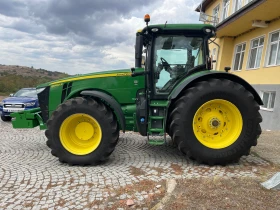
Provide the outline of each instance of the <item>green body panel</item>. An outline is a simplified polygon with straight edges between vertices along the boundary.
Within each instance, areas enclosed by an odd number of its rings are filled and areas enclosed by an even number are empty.
[[[98,72],[86,74],[72,76],[70,77],[64,78],[57,80],[56,80],[46,83],[38,85],[37,88],[40,88],[50,86],[54,83],[55,83],[59,82],[64,83],[63,81],[67,80],[72,81],[76,80],[80,80],[85,77],[100,75],[115,73],[121,73],[126,72],[130,73],[130,70],[126,69],[121,69],[119,70],[114,70]],[[142,70],[143,72],[143,69],[136,69],[136,71],[140,71]]]
[[[168,108],[168,107],[170,103],[170,101],[164,100],[153,100],[150,102],[150,106],[153,107],[164,107]]]
[[[136,123],[135,122],[136,104],[134,103],[135,104],[125,105],[124,105],[121,107],[124,114],[126,123],[126,127],[125,129],[129,131],[137,131],[137,127],[135,125]]]
[[[108,71],[70,77],[54,81],[40,85],[36,88],[40,88],[50,86],[49,99],[49,116],[50,118],[54,110],[64,101],[71,98],[79,96],[79,93],[84,90],[97,90],[105,93],[111,96],[120,104],[124,114],[126,122],[126,126],[125,130],[137,131],[135,124],[135,117],[136,107],[135,103],[137,90],[145,88],[145,76],[131,77],[131,70],[116,70],[114,71]],[[13,121],[13,128],[31,128],[35,127],[39,125],[41,129],[45,129],[46,125],[44,124],[40,114],[40,108],[37,108],[18,113],[14,113],[13,116],[17,119]],[[72,83],[71,91],[65,95],[64,99],[62,102],[62,94],[64,89],[68,90],[68,87],[64,88],[64,84],[68,84]],[[134,71],[139,72],[144,71],[144,68],[139,68]]]
[[[188,81],[192,81],[195,78],[203,76],[209,73],[209,70],[204,70],[206,71],[200,71],[192,74],[185,78],[177,85],[176,86],[172,91],[169,96],[169,100],[171,95],[172,96],[173,93],[184,83]],[[221,71],[211,70],[211,72],[217,72],[217,73]]]
[[[97,90],[105,93],[111,96],[122,106],[131,105],[135,105],[136,96],[136,92],[140,89],[144,88],[145,83],[144,76],[140,76],[136,78],[131,77],[130,70],[120,70],[116,71],[104,72],[98,73],[85,75],[77,77],[72,77],[57,81],[55,81],[60,83],[53,84],[53,81],[52,83],[49,96],[49,101],[52,101],[49,105],[49,118],[53,111],[57,109],[58,105],[62,103],[61,98],[65,81],[68,83],[72,81],[72,87],[70,93],[66,95],[64,101],[71,98],[78,96],[81,91],[86,90]],[[103,75],[105,77],[95,78],[93,77],[99,75]],[[118,74],[118,76],[113,76],[109,74]],[[143,69],[137,69],[137,71],[143,71]],[[129,117],[133,117],[132,113],[128,113],[132,116]],[[78,80],[72,80],[74,79],[80,79]]]

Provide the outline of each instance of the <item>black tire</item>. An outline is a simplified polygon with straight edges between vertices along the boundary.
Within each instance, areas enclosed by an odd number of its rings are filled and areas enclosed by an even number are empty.
[[[229,163],[238,162],[241,156],[245,155],[249,155],[251,146],[257,146],[257,139],[261,133],[260,123],[262,122],[262,118],[259,112],[259,106],[254,99],[253,95],[241,85],[226,79],[210,79],[207,81],[203,81],[196,84],[192,87],[184,91],[178,99],[174,103],[173,108],[170,113],[169,129],[173,139],[177,143],[179,150],[190,158],[195,160],[200,163],[204,163],[210,165],[225,165]],[[207,102],[216,99],[220,99],[229,101],[237,107],[241,114],[243,122],[242,130],[235,142],[225,148],[217,149],[210,148],[201,143],[196,137],[193,128],[193,120],[196,112],[201,106]]]
[[[102,103],[95,100],[91,98],[86,98],[78,97],[69,100],[60,105],[53,113],[51,117],[47,123],[47,129],[45,133],[48,139],[47,144],[51,149],[51,153],[55,156],[59,158],[59,161],[63,163],[67,163],[71,165],[96,165],[101,163],[105,161],[114,150],[119,138],[119,130],[118,123],[114,115],[111,110]],[[97,148],[92,152],[88,154],[84,155],[76,155],[71,153],[62,146],[59,135],[60,127],[63,121],[68,117],[72,115],[77,113],[81,113],[89,115],[96,119],[96,120],[100,125],[102,132],[102,136],[101,141]]]
[[[49,141],[50,137],[50,131],[48,129],[45,131],[45,135],[47,139],[46,144],[50,149],[50,139]]]
[[[1,116],[2,121],[6,122],[11,121],[12,118],[9,116]]]

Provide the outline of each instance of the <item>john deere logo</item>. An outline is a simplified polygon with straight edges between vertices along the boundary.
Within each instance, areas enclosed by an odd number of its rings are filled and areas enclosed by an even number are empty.
[[[131,73],[117,73],[116,76],[131,76]]]

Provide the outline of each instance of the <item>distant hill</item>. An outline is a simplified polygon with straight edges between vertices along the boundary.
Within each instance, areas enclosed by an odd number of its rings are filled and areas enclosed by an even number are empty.
[[[43,69],[36,69],[32,67],[28,67],[15,65],[1,65],[0,63],[0,95],[7,95],[15,92],[21,88],[28,87],[35,87],[39,84],[63,78],[69,76],[68,74],[59,72],[54,72]]]

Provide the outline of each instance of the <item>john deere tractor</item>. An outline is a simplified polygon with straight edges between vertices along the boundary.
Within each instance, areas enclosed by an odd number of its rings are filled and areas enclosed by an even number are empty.
[[[248,155],[252,146],[256,146],[258,137],[261,133],[260,123],[262,118],[258,111],[262,101],[253,87],[241,78],[225,71],[216,71],[211,69],[213,61],[209,55],[208,45],[215,36],[215,26],[204,24],[172,24],[148,25],[150,18],[146,14],[145,19],[147,25],[136,33],[135,58],[135,68],[101,72],[71,77],[40,85],[36,88],[41,91],[38,95],[40,107],[31,110],[13,114],[14,119],[12,123],[14,128],[32,128],[38,126],[42,129],[46,129],[47,144],[50,148],[53,155],[58,157],[59,161],[73,165],[96,165],[106,160],[114,150],[119,140],[119,130],[139,132],[143,136],[147,136],[148,143],[156,145],[165,144],[167,133],[182,153],[200,163],[212,165],[219,164],[223,165],[238,161],[241,156]],[[143,67],[143,57],[145,57],[145,66]]]

